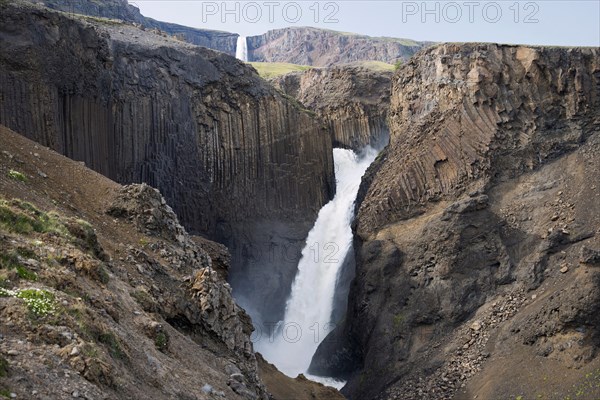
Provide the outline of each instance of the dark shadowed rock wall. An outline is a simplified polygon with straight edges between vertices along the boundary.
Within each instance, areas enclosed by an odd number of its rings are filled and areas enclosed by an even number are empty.
[[[283,247],[304,239],[322,205],[330,199],[334,192],[331,142],[328,135],[310,114],[284,98],[250,68],[230,56],[137,29],[131,25],[111,22],[103,24],[87,17],[72,16],[23,5],[3,6],[0,18],[0,123],[60,152],[119,182],[145,182],[160,189],[187,228],[230,245],[233,255],[231,275],[234,289],[262,287],[260,291],[243,292],[261,313],[278,315],[283,312],[285,296],[289,291],[296,265],[282,261],[280,251],[272,257],[260,256],[250,275],[243,252],[261,246]]]

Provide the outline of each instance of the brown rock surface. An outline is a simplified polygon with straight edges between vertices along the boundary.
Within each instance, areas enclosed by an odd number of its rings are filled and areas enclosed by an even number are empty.
[[[378,70],[366,66],[354,65],[345,65],[319,69],[311,69],[306,71],[287,74],[272,80],[274,85],[299,101],[306,107],[315,112],[324,121],[332,135],[333,146],[358,150],[369,144],[383,146],[389,137],[389,130],[387,120],[390,102],[391,83],[392,71]]]
[[[311,400],[315,399],[324,400],[341,400],[346,399],[337,390],[309,380],[305,376],[301,375],[296,378],[291,378],[278,371],[276,367],[266,361],[258,352],[256,355],[259,367],[259,375],[267,387],[272,397],[272,400]]]
[[[565,398],[581,391],[585,398],[598,398],[600,290],[600,274],[592,264],[578,263],[591,252],[580,248],[598,249],[600,218],[598,183],[600,167],[600,69],[598,48],[541,48],[484,44],[446,44],[427,49],[410,60],[393,78],[390,144],[369,170],[359,193],[355,248],[357,269],[345,325],[332,335],[340,346],[322,345],[311,368],[351,377],[343,393],[354,399],[432,399]],[[352,373],[349,362],[363,366]]]
[[[291,28],[276,29],[259,36],[248,37],[249,61],[270,62],[281,62],[322,67],[358,61],[378,61],[393,63],[398,60],[406,60],[423,47],[429,44],[425,42],[416,42],[408,39],[386,38],[380,38],[309,27],[289,27]]]
[[[99,399],[153,398],[206,399],[222,394],[225,398],[246,399],[268,398],[260,379],[250,340],[251,326],[248,316],[233,301],[229,285],[215,274],[210,254],[192,240],[158,192],[146,185],[122,187],[85,167],[0,126],[0,141],[3,151],[0,155],[0,358],[7,361],[0,388],[23,398],[68,399],[77,397]],[[50,312],[44,313],[30,307],[13,292],[39,288],[51,296]],[[241,386],[229,387],[231,364],[242,373]],[[126,204],[128,212],[114,216],[115,209]],[[25,177],[22,181],[12,178],[9,171],[17,171]]]

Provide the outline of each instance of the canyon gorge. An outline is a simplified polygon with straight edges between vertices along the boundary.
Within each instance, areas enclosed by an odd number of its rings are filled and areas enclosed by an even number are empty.
[[[356,35],[313,28],[291,27],[253,36],[185,27],[147,18],[125,0],[31,1],[0,1],[0,338],[0,393],[18,398],[295,399],[597,399],[600,392],[600,49],[472,43],[442,44]],[[265,79],[246,61],[299,64],[310,68]],[[47,312],[32,311],[24,298],[34,286],[48,298]],[[285,340],[291,325],[300,328],[299,341]],[[381,69],[374,62],[398,65]]]

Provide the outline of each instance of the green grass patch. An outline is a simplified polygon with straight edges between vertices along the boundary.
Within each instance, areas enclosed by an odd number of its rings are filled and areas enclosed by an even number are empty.
[[[10,232],[21,234],[29,234],[33,232],[42,233],[55,233],[68,238],[69,233],[65,226],[61,223],[59,215],[53,212],[44,212],[39,210],[31,204],[17,199],[10,201],[0,200],[0,228]]]
[[[122,349],[119,342],[114,333],[110,332],[105,332],[98,335],[98,342],[102,343],[107,347],[110,354],[113,358],[120,359],[125,359],[126,355]]]
[[[300,65],[288,63],[279,63],[257,62],[252,62],[248,63],[256,69],[260,76],[266,79],[272,78],[286,74],[291,72],[300,71],[305,71],[310,69],[314,67],[304,65]]]
[[[50,315],[55,313],[57,309],[54,295],[50,292],[46,290],[36,289],[24,289],[17,292],[15,297],[22,299],[27,305],[30,312],[39,317]]]
[[[27,182],[28,179],[27,178],[24,174],[18,171],[10,169],[7,175],[10,179],[21,182]]]
[[[93,16],[90,15],[76,14],[89,22],[94,22],[102,24],[111,25],[122,25],[126,24],[122,20],[103,17]]]
[[[398,314],[394,316],[393,320],[393,324],[395,329],[399,329],[403,326],[405,322],[405,318],[403,314]]]
[[[0,253],[0,269],[5,269],[9,270],[12,269],[16,269],[19,265],[20,267],[19,259],[17,255],[17,254],[10,252],[12,253]]]
[[[36,273],[32,272],[20,263],[18,253],[18,249],[17,252],[5,253],[0,253],[0,269],[7,270],[15,270],[18,276],[22,279],[30,281],[36,281],[38,277]],[[0,287],[3,287],[4,285],[0,281]],[[6,280],[5,276],[3,280]]]
[[[1,396],[8,399],[9,398],[11,393],[8,389],[2,388],[0,388],[0,396]]]
[[[36,273],[29,270],[25,267],[21,265],[20,265],[16,267],[16,269],[17,275],[22,279],[30,281],[37,281],[38,277]]]
[[[0,377],[6,377],[8,373],[8,369],[9,365],[7,360],[0,356]]]
[[[32,250],[28,248],[23,247],[19,247],[16,249],[16,253],[20,256],[27,259],[33,259],[37,260],[38,258],[37,254]]]
[[[395,65],[390,64],[380,61],[358,61],[353,63],[343,64],[342,66],[346,65],[351,66],[357,66],[369,69],[375,71],[395,71]]]
[[[168,335],[164,332],[158,332],[155,338],[155,346],[158,350],[163,351],[167,349],[169,340]]]

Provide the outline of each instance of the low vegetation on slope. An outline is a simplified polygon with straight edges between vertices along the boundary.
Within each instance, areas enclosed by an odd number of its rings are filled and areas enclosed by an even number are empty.
[[[209,395],[240,399],[265,399],[267,393],[261,383],[249,336],[252,330],[248,317],[233,301],[230,290],[218,273],[228,265],[216,261],[186,233],[158,191],[145,185],[123,187],[0,126],[0,142],[4,144],[0,157],[0,335],[0,393],[9,397],[66,399],[75,398],[205,398]],[[216,244],[206,244],[213,251],[224,251]],[[194,377],[190,380],[180,380],[177,375]]]
[[[266,79],[272,78],[286,74],[291,72],[300,71],[305,71],[314,67],[309,66],[287,63],[281,63],[259,62],[251,62],[250,64],[256,69],[260,76]]]
[[[267,398],[250,340],[252,326],[249,318],[232,300],[230,287],[225,282],[230,256],[223,245],[188,235],[158,191],[146,185],[121,186],[75,162],[0,126],[0,268],[0,397],[68,399],[202,399],[215,398],[263,400]],[[263,365],[260,373],[272,382],[280,399],[301,393],[297,400],[309,399],[326,392],[328,398],[340,398],[336,391],[305,380],[292,380]]]

